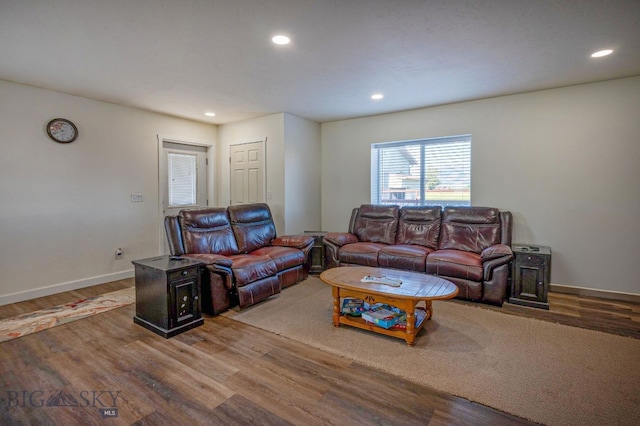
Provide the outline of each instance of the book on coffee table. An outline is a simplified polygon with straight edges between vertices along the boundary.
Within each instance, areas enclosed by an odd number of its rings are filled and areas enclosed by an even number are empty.
[[[368,309],[368,304],[364,300],[355,298],[344,298],[342,304],[342,308],[341,310],[342,314],[345,314],[353,316],[361,316],[362,312]]]
[[[416,309],[415,312],[415,328],[418,329],[426,317],[426,311],[422,309]],[[391,327],[389,328],[393,329],[397,329],[406,330],[407,324],[406,318],[402,321],[400,321],[395,324]]]
[[[372,306],[369,310],[362,312],[362,318],[366,321],[374,324],[386,329],[388,329],[399,322],[406,321],[406,313],[398,309],[385,304],[377,304]]]

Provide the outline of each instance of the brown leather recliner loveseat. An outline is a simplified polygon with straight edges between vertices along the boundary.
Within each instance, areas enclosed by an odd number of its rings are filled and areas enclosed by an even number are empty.
[[[512,216],[510,212],[488,207],[447,207],[443,209],[439,206],[407,207],[367,204],[353,209],[348,233],[329,233],[324,236],[327,267],[359,265],[390,268],[421,272],[440,276],[456,284],[460,289],[458,298],[502,305],[507,293],[509,265],[514,256],[511,249],[512,227]]]
[[[255,304],[306,278],[308,274],[308,254],[315,240],[309,236],[276,236],[276,230],[268,204],[231,205],[227,208],[209,208],[194,210],[181,210],[177,216],[166,216],[165,225],[171,255],[197,259],[205,263],[207,272],[202,277],[202,292],[201,302],[203,312],[215,315],[237,305],[242,308]]]

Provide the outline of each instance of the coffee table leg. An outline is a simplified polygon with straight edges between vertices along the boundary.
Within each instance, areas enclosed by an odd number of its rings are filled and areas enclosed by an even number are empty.
[[[411,302],[407,302],[405,306],[405,311],[407,316],[406,323],[406,329],[405,340],[408,346],[414,346],[416,336],[415,327],[415,305],[417,304]]]
[[[338,287],[332,287],[333,303],[333,323],[335,327],[339,327],[340,323],[339,321],[340,313],[340,288]]]
[[[432,300],[426,300],[425,303],[426,316],[425,321],[428,320],[430,320],[433,314]]]

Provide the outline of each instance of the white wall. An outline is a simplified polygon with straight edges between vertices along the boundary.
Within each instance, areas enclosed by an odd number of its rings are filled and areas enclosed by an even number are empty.
[[[319,230],[320,222],[320,127],[318,123],[289,114],[285,114],[285,180],[285,234],[301,234],[306,230]]]
[[[317,229],[320,224],[320,171],[319,124],[290,114],[281,113],[258,118],[221,125],[218,135],[218,206],[229,206],[230,194],[230,174],[229,163],[230,145],[266,140],[266,192],[271,196],[266,201],[272,212],[278,235],[301,233],[305,230]]]
[[[176,118],[21,85],[0,81],[0,200],[0,304],[7,303],[132,276],[132,260],[158,255],[160,236],[159,232],[157,134],[166,135],[216,144],[217,126]],[[79,139],[68,145],[54,143],[45,133],[45,124],[54,117],[69,118],[79,129]],[[129,194],[141,191],[145,200],[141,203],[131,203]],[[115,250],[118,246],[124,250],[123,259],[115,260]]]
[[[229,205],[230,199],[230,175],[229,158],[231,145],[267,140],[266,147],[266,193],[272,195],[266,201],[270,208],[278,233],[283,233],[285,228],[284,167],[284,114],[276,114],[219,126],[218,141],[218,168],[217,172],[218,190],[218,206],[225,207]]]
[[[370,202],[370,147],[372,143],[465,134],[472,134],[472,204],[497,207],[514,213],[514,242],[548,245],[552,248],[552,283],[563,285],[640,294],[640,279],[637,272],[640,261],[640,112],[640,77],[623,79],[364,118],[327,123],[321,125],[322,163],[322,229],[330,231],[346,231],[352,207]]]

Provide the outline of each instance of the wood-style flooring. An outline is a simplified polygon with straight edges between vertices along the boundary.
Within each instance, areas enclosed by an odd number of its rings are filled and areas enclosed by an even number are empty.
[[[474,305],[508,314],[549,321],[566,325],[590,329],[633,338],[640,338],[640,304],[636,303],[608,300],[591,297],[549,292],[548,296],[549,310],[528,307],[506,303],[499,307],[483,304],[474,304]],[[452,300],[456,303],[468,304],[473,302]]]
[[[392,376],[380,371],[223,317],[206,317],[204,325],[169,339],[164,339],[133,323],[134,305],[111,311],[0,344],[0,425],[94,424],[99,425],[179,425],[190,424],[223,425],[496,425],[532,424],[526,420]],[[550,312],[506,304],[501,310],[509,314],[531,316],[640,338],[640,306],[565,295],[551,294]],[[133,279],[116,282],[0,307],[0,319],[104,293],[133,285]],[[100,411],[112,408],[118,411]]]

